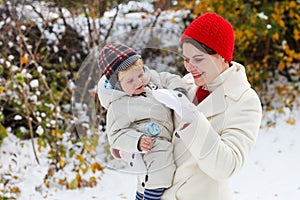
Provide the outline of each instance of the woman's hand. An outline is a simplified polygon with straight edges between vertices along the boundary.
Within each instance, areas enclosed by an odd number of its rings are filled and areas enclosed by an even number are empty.
[[[141,151],[145,151],[147,152],[151,150],[152,146],[152,144],[153,138],[145,135],[143,135],[140,139],[139,144],[139,148]]]
[[[171,90],[165,89],[156,89],[158,90],[153,90],[152,93],[155,99],[164,104],[168,107],[174,110],[180,117],[183,122],[191,123],[196,117],[196,114],[197,108],[194,104],[190,102],[186,96],[179,92]]]

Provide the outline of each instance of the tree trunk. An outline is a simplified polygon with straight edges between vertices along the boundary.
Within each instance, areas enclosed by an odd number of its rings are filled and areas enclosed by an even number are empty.
[[[102,17],[104,14],[106,10],[107,6],[107,0],[99,0],[99,17]]]
[[[166,10],[170,8],[171,7],[171,3],[170,0],[155,0],[154,2],[154,6],[155,10],[159,9],[164,10]]]

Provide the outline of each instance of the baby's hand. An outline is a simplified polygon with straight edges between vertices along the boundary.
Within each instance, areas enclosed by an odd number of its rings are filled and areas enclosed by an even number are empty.
[[[153,141],[152,137],[146,136],[144,135],[140,138],[139,145],[140,150],[145,151],[147,152],[151,150],[152,146],[152,139]]]

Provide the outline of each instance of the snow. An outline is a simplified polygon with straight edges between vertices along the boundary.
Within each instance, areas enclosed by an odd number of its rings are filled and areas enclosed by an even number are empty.
[[[295,111],[296,125],[290,125],[285,122],[289,117],[287,110],[285,114],[281,115],[277,120],[275,128],[262,128],[259,133],[258,139],[254,149],[251,153],[244,167],[237,176],[233,178],[232,183],[235,193],[236,199],[251,200],[256,199],[267,200],[271,199],[286,200],[284,199],[295,200],[300,199],[300,175],[299,171],[300,167],[300,155],[299,157],[300,149],[300,115],[299,111]]]
[[[14,120],[21,120],[23,118],[19,115],[15,115]]]
[[[55,7],[49,3],[41,1],[42,2],[31,2],[30,4],[21,6],[22,7],[17,7],[17,11],[18,17],[28,19],[33,19],[42,21],[42,19],[40,17],[37,13],[38,12],[39,13],[43,16],[43,18],[48,20],[55,19],[59,17],[59,12],[58,8]],[[67,9],[63,8],[62,9],[62,13],[65,17],[69,17],[72,15],[71,14]],[[37,11],[36,13],[35,10]]]
[[[268,15],[267,17],[263,12],[259,12],[261,13],[258,13],[258,17],[262,19],[267,20],[268,19]]]
[[[300,175],[299,171],[300,167],[300,136],[299,132],[300,128],[300,111],[294,111],[293,114],[296,121],[295,125],[291,125],[285,122],[290,116],[290,111],[286,109],[284,113],[277,116],[275,127],[269,127],[265,126],[267,118],[275,112],[265,112],[262,124],[255,147],[247,159],[244,167],[239,173],[232,177],[231,184],[234,195],[234,200],[270,200],[274,199],[279,200],[296,200],[300,199]],[[22,141],[18,139],[13,135],[10,134],[4,141],[0,149],[0,174],[14,173],[18,175],[18,179],[14,179],[14,185],[21,189],[20,200],[37,200],[41,199],[58,200],[70,199],[74,200],[89,199],[102,200],[111,199],[115,200],[130,199],[134,199],[136,180],[136,176],[117,171],[110,168],[105,168],[99,179],[97,186],[93,188],[85,188],[74,190],[67,190],[62,188],[56,187],[46,190],[42,189],[43,179],[47,171],[48,163],[46,156],[46,149],[38,154],[40,161],[40,166],[36,163],[33,153],[31,141]],[[0,185],[0,191],[4,184]]]
[[[265,112],[262,124],[255,147],[247,159],[245,165],[239,173],[232,177],[231,184],[234,195],[234,200],[300,200],[300,132],[300,114],[299,110],[291,112],[285,109],[283,114],[276,115],[275,123],[275,127],[268,127],[267,124],[277,111]],[[0,180],[9,180],[12,186],[19,187],[21,191],[18,197],[8,193],[2,194],[5,187],[4,181],[0,181],[0,199],[3,194],[8,198],[12,197],[22,200],[38,200],[42,199],[57,200],[71,199],[74,200],[84,199],[107,200],[105,199],[115,200],[134,199],[136,180],[135,175],[126,174],[106,167],[103,173],[97,173],[97,186],[93,188],[82,188],[74,190],[66,190],[64,187],[58,186],[45,189],[43,181],[49,167],[48,151],[47,147],[37,152],[40,164],[37,164],[32,147],[31,140],[19,140],[13,135],[9,133],[0,147]],[[153,23],[154,15],[148,15],[142,11],[131,13],[131,9],[143,8],[151,12],[153,8],[148,4],[139,5],[134,5],[132,2],[126,6],[120,7],[121,11],[115,22],[114,35],[118,36],[122,31],[126,31],[125,23],[131,22],[132,25],[149,26]],[[161,13],[159,21],[165,28],[176,32],[180,32],[181,28],[178,22],[183,14],[188,14],[184,11],[170,11]],[[83,16],[75,19],[67,18],[68,23],[76,23],[75,27],[79,28],[83,35],[87,35],[86,20]],[[103,26],[110,27],[111,19],[115,14],[116,10],[112,10],[105,13],[104,17],[101,21]],[[45,18],[51,19],[57,15],[56,10],[46,10],[43,13]],[[59,33],[63,32],[65,28],[62,22],[58,21],[54,26],[55,33]],[[166,44],[160,44],[162,48],[164,45],[169,46],[178,45],[178,38],[164,40]],[[51,43],[57,40],[56,35],[45,32],[45,36]],[[29,17],[32,12],[32,6],[23,8]],[[292,115],[295,120],[295,125],[291,125],[286,122]],[[65,170],[62,175],[73,177],[73,173]],[[38,86],[38,82],[35,80],[29,85],[34,88]],[[99,163],[105,165],[100,155],[98,155]],[[45,131],[40,127],[37,131],[38,135]],[[50,104],[44,104],[53,110],[55,105]],[[17,115],[15,120],[21,120],[23,116]],[[37,72],[41,73],[43,69],[40,65]],[[66,11],[63,11],[66,17],[71,15]],[[260,17],[264,19],[266,14],[260,13]],[[40,113],[41,117],[46,117],[46,113]],[[7,66],[17,67],[8,62]],[[73,88],[74,83],[70,83],[70,87]],[[86,116],[82,116],[81,120],[85,120]],[[7,132],[11,132],[11,128],[7,128]],[[44,5],[40,10],[47,9]],[[35,140],[35,147],[37,148],[37,140]],[[4,25],[0,21],[0,28]],[[266,27],[271,29],[271,24]],[[1,58],[0,63],[5,62]],[[38,8],[38,4],[33,5]],[[51,121],[47,126],[50,127]]]
[[[29,82],[31,83],[29,83],[32,88],[37,88],[39,85],[39,83],[37,79],[34,79]]]

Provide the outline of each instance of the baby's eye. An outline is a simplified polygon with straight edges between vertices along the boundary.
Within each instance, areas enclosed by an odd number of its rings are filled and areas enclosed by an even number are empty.
[[[138,78],[140,78],[144,76],[144,73],[142,73],[138,75]]]
[[[127,80],[127,82],[128,84],[133,83],[133,79],[129,79],[131,80]]]

